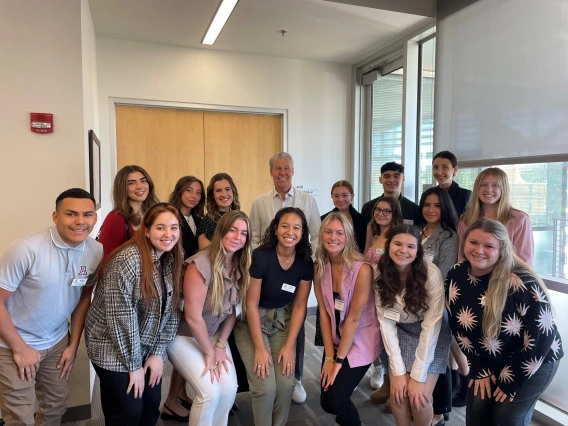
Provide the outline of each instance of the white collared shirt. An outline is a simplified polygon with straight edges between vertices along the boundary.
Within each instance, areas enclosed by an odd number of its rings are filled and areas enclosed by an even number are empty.
[[[84,285],[92,285],[94,274],[102,259],[103,249],[101,244],[88,236],[78,247],[71,247],[64,242],[58,233],[55,226],[39,233],[18,239],[11,244],[0,261],[0,287],[12,293],[6,303],[7,310],[17,331],[26,343],[37,350],[42,350],[50,348],[63,338],[68,332],[68,319],[78,304]],[[1,339],[0,346],[8,347]]]
[[[285,201],[284,199],[283,201],[281,195],[277,192],[275,188],[273,188],[272,196],[273,204],[273,218],[278,211],[284,208],[289,207],[294,207],[294,188],[292,185],[290,189],[286,195]]]

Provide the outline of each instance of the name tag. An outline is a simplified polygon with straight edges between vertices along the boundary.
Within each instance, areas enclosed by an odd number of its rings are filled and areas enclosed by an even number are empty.
[[[343,301],[339,299],[335,299],[335,306],[334,304],[335,310],[342,312],[343,312],[344,308],[344,301]]]
[[[71,284],[72,286],[77,287],[85,286],[87,282],[88,279],[86,278],[76,278],[75,280],[74,278]]]
[[[386,309],[384,313],[384,317],[387,319],[394,320],[392,321],[399,322],[400,318],[400,312],[397,311],[392,309]]]
[[[429,252],[425,252],[423,256],[424,261],[431,263],[433,263],[434,257],[434,253]]]
[[[240,316],[242,311],[242,307],[240,303],[236,305],[235,306],[235,313],[238,318]]]
[[[405,219],[403,219],[403,223],[409,225],[413,225],[413,220]]]
[[[293,286],[288,284],[284,283],[281,288],[282,290],[290,293],[294,293],[296,289],[297,288]]]

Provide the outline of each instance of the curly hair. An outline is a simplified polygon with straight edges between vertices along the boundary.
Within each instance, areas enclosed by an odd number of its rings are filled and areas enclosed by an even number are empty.
[[[268,251],[276,247],[278,243],[276,232],[282,217],[287,214],[295,214],[300,217],[302,224],[302,235],[300,241],[297,243],[295,248],[297,257],[306,261],[311,261],[312,250],[309,238],[310,235],[306,217],[301,209],[293,207],[287,207],[278,211],[263,235],[261,242],[261,246],[263,250]]]
[[[382,196],[378,198],[373,207],[370,223],[371,231],[373,236],[378,236],[381,234],[381,230],[379,224],[375,221],[374,216],[375,209],[377,208],[379,202],[385,202],[389,204],[391,211],[391,220],[390,227],[392,227],[403,223],[403,217],[401,208],[400,203],[396,198],[388,196]]]
[[[387,239],[385,247],[385,253],[380,259],[377,266],[379,274],[375,281],[375,288],[379,295],[382,306],[386,308],[393,308],[396,295],[400,293],[404,287],[406,290],[404,301],[405,305],[404,310],[407,314],[419,315],[419,313],[429,309],[428,301],[429,295],[426,289],[426,284],[428,277],[428,269],[423,257],[423,250],[419,231],[415,226],[403,224],[390,228],[387,234]],[[390,256],[390,246],[393,238],[400,234],[410,234],[416,239],[417,249],[417,253],[415,258],[411,264],[405,283],[401,285],[399,273],[394,262]]]

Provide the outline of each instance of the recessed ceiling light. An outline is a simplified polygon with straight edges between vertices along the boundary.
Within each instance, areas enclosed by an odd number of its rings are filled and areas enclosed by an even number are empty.
[[[202,41],[202,44],[210,45],[214,44],[218,36],[226,23],[232,12],[239,0],[222,0],[222,1],[207,31],[205,36]]]

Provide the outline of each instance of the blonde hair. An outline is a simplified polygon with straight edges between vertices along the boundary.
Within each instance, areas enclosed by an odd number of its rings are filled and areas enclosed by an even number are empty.
[[[221,218],[217,224],[211,244],[208,248],[209,252],[209,257],[212,273],[209,285],[212,289],[211,296],[212,313],[219,316],[223,311],[223,303],[225,290],[223,272],[226,260],[226,251],[221,241],[237,220],[242,220],[246,222],[248,232],[246,241],[244,247],[233,254],[233,261],[241,276],[238,282],[238,301],[241,305],[241,318],[245,318],[246,304],[246,296],[250,280],[249,270],[251,263],[251,244],[250,223],[247,215],[243,211],[234,210],[225,213]]]
[[[497,220],[506,226],[512,218],[512,214],[513,210],[517,211],[525,215],[525,213],[512,207],[510,201],[510,187],[507,175],[502,169],[495,167],[490,167],[480,172],[476,178],[473,189],[473,193],[469,201],[465,211],[462,216],[466,226],[470,226],[483,215],[483,205],[479,197],[482,180],[488,176],[494,176],[497,180],[502,194],[497,202]]]
[[[542,289],[549,301],[550,300],[547,288],[541,278],[530,266],[517,256],[508,235],[507,230],[503,224],[498,221],[482,218],[474,222],[464,234],[460,247],[460,255],[465,258],[464,248],[469,235],[473,231],[478,229],[485,233],[489,233],[499,241],[499,258],[494,266],[489,280],[488,289],[485,296],[485,304],[483,316],[482,327],[484,335],[489,338],[495,337],[499,334],[501,327],[502,316],[506,301],[511,288],[512,275],[527,274],[531,276],[538,284]]]
[[[315,270],[317,278],[321,279],[323,275],[324,265],[330,261],[327,251],[323,246],[323,236],[326,228],[332,220],[339,220],[343,226],[346,240],[342,255],[342,263],[346,265],[350,268],[353,261],[362,261],[363,257],[358,251],[355,241],[353,227],[345,215],[339,212],[330,212],[322,222],[319,232],[318,243],[315,255],[315,262],[316,266]]]

